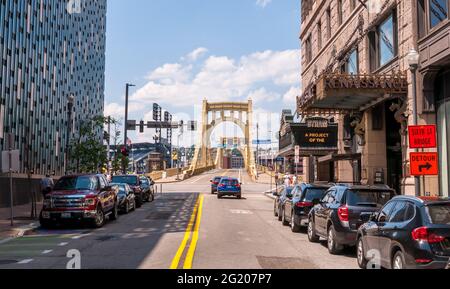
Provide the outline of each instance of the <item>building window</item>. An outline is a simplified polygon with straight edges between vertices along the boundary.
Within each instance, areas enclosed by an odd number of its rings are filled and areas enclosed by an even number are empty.
[[[331,9],[329,6],[326,11],[327,30],[327,38],[330,39],[331,37]]]
[[[430,27],[433,28],[448,18],[448,0],[429,0],[428,3],[429,14],[430,20]]]
[[[397,36],[397,32],[396,13],[394,12],[384,20],[381,24],[376,27],[375,31],[369,33],[370,53],[370,62],[371,70],[373,71],[387,64],[394,59],[397,55],[398,51]]]
[[[308,36],[305,42],[305,58],[306,64],[309,64],[311,62],[312,58],[312,51],[311,36]]]
[[[338,25],[339,26],[341,26],[343,22],[343,5],[342,0],[338,0],[337,9]]]
[[[345,62],[342,67],[342,71],[343,73],[347,73],[353,75],[357,75],[359,72],[359,62],[358,49],[356,48],[351,52],[348,58]]]
[[[322,47],[322,26],[320,20],[317,25],[317,33],[318,49],[320,50]]]

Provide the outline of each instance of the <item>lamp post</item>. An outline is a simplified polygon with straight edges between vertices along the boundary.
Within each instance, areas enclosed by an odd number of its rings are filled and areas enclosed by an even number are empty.
[[[417,100],[417,70],[419,67],[420,58],[420,54],[414,49],[411,49],[408,54],[407,56],[407,60],[412,74],[412,88],[413,120],[413,125],[418,125],[418,121]],[[415,192],[416,196],[420,196],[421,195],[420,182],[420,177],[416,176],[415,179]],[[417,148],[415,151],[418,152]]]
[[[126,83],[125,103],[125,111],[124,130],[124,146],[126,150],[127,148],[128,130],[128,113],[129,95],[129,88],[135,86],[134,84]],[[127,170],[126,164],[123,164],[123,171],[125,175]]]
[[[67,175],[69,171],[70,153],[70,142],[73,122],[72,121],[72,116],[75,98],[73,94],[69,95],[67,99],[68,111],[67,135],[66,146],[66,153],[65,170],[65,174]]]

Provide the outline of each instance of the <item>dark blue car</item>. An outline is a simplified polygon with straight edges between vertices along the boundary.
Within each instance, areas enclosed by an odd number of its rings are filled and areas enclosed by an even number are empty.
[[[213,194],[217,192],[217,189],[220,182],[223,177],[222,176],[218,176],[216,177],[212,180],[211,181],[211,194]]]
[[[235,196],[239,199],[243,198],[242,197],[241,185],[238,179],[232,178],[222,178],[218,186],[217,190],[217,194],[219,199],[223,197],[224,196]]]

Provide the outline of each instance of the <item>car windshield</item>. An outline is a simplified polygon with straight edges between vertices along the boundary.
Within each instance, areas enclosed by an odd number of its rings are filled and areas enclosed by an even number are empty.
[[[221,183],[222,184],[228,186],[234,186],[238,184],[238,181],[237,180],[225,179],[226,180],[222,180]]]
[[[221,182],[219,181],[223,178],[219,177],[216,177],[214,180],[214,182],[219,183],[217,182]]]
[[[120,183],[111,183],[110,186],[117,186],[119,190],[119,193],[125,193],[126,187],[124,184]]]
[[[427,210],[431,220],[431,223],[438,225],[450,225],[450,204],[440,204],[438,205],[431,205],[427,207]]]
[[[347,193],[347,205],[351,206],[362,207],[367,207],[382,208],[391,198],[393,194],[389,191],[377,191],[369,190],[371,191],[357,190],[349,190]]]
[[[125,184],[136,186],[138,182],[138,180],[136,176],[114,176],[112,179],[113,182],[116,183],[127,183]]]
[[[98,187],[98,181],[96,177],[88,177],[82,176],[84,177],[64,177],[59,180],[56,184],[54,188],[54,190],[60,191],[69,190],[96,190]]]
[[[308,188],[307,190],[306,188],[306,193],[304,199],[307,202],[311,202],[315,200],[320,200],[324,197],[327,190],[328,189],[322,188],[324,189],[316,188]]]

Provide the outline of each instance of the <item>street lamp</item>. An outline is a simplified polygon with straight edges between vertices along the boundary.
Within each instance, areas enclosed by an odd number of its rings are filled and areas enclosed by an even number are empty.
[[[413,105],[413,125],[418,125],[417,99],[417,71],[419,67],[420,59],[420,55],[414,48],[409,51],[409,52],[407,56],[407,60],[412,74],[412,93],[413,99],[412,97]],[[420,177],[416,176],[415,179],[415,192],[416,196],[420,196],[421,195],[420,182]],[[417,148],[415,151],[418,152]]]
[[[125,112],[124,131],[124,146],[127,150],[128,129],[128,113],[129,95],[129,88],[131,87],[135,87],[135,85],[134,84],[126,83],[125,103]],[[127,170],[126,164],[123,164],[123,171],[125,175]]]
[[[68,172],[69,163],[70,159],[70,141],[72,130],[72,124],[73,124],[72,120],[72,116],[75,99],[75,96],[72,94],[67,97],[68,116],[67,129],[66,148],[66,156],[65,167],[66,165],[65,172],[66,176]]]

